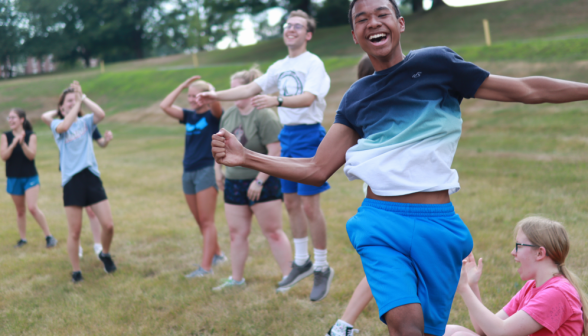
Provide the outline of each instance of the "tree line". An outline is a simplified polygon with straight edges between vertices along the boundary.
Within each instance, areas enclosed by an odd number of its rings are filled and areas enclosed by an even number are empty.
[[[87,67],[93,57],[109,62],[180,53],[186,50],[200,51],[213,49],[218,42],[227,36],[236,42],[243,18],[248,15],[255,16],[272,7],[282,7],[287,10],[301,9],[313,13],[321,27],[347,24],[348,0],[325,0],[320,6],[310,0],[0,0],[0,62],[8,76],[12,77],[12,66],[31,56],[41,60],[48,55],[53,55],[53,59],[65,65],[73,65],[81,59]],[[260,39],[273,38],[281,33],[281,24],[270,27],[266,20],[258,20],[256,24],[256,33]],[[422,0],[402,0],[411,3],[416,11],[422,9]]]

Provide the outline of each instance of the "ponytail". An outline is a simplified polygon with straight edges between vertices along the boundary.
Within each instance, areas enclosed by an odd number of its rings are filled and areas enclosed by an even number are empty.
[[[582,289],[582,280],[574,273],[567,268],[564,263],[558,266],[558,272],[564,277],[571,283],[578,293],[582,306],[582,312],[584,328],[582,335],[585,335],[588,330],[588,318],[586,314],[586,310],[588,307],[588,299],[586,293]]]
[[[22,126],[25,131],[33,131],[33,129],[32,125],[28,119],[26,117],[26,113],[23,109],[17,108],[13,108],[11,111],[16,113],[20,119],[24,119]]]

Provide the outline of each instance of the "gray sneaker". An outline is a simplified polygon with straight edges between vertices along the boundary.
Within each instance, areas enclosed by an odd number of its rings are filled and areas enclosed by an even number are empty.
[[[334,270],[330,267],[325,270],[314,270],[314,283],[313,288],[310,295],[310,301],[319,301],[326,297],[329,291],[332,280],[334,276]]]
[[[46,248],[51,248],[57,245],[58,240],[52,236],[48,236],[44,239],[46,239]]]
[[[184,276],[187,278],[202,277],[204,277],[210,275],[214,274],[213,273],[212,269],[209,271],[204,270],[203,268],[199,266],[199,268],[192,272]]]
[[[222,251],[220,255],[214,255],[212,261],[212,266],[216,266],[225,262],[229,260],[228,259]]]
[[[299,266],[294,262],[292,262],[292,270],[285,279],[279,282],[276,292],[287,292],[290,288],[303,279],[309,276],[313,273],[312,263],[309,258],[303,266]]]

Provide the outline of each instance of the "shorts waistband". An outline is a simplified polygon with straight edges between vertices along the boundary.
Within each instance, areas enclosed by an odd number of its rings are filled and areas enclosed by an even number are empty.
[[[317,124],[310,124],[290,125],[284,125],[283,128],[285,130],[294,131],[294,130],[298,131],[303,130],[312,130],[320,127],[322,125],[319,123],[315,123]]]
[[[362,206],[372,207],[383,210],[393,212],[402,216],[415,217],[447,217],[455,215],[454,207],[451,202],[444,204],[424,204],[402,203],[390,202],[370,199],[366,198],[362,203]]]

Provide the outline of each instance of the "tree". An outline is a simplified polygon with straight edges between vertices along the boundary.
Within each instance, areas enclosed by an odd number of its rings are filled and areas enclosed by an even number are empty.
[[[3,68],[3,76],[10,78],[14,76],[14,65],[21,54],[21,42],[23,35],[23,31],[19,25],[22,19],[21,15],[16,10],[12,1],[10,0],[0,0],[0,64]]]
[[[317,11],[316,17],[317,21],[317,25],[320,27],[325,27],[338,26],[348,24],[348,20],[349,0],[326,0],[323,4]]]

